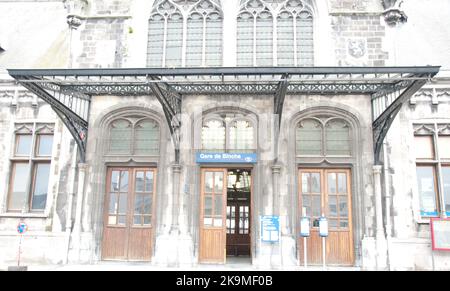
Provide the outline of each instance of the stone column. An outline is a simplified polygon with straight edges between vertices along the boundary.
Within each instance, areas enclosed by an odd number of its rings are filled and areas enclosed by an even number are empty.
[[[74,227],[72,233],[72,249],[74,253],[74,256],[72,256],[72,260],[79,261],[79,255],[81,239],[81,232],[82,214],[85,183],[85,177],[88,164],[84,163],[78,163],[78,185],[76,201],[76,207]]]
[[[171,230],[170,233],[173,234],[179,234],[179,216],[180,212],[179,207],[182,207],[181,200],[180,202],[181,197],[180,192],[180,181],[181,165],[177,164],[173,164],[172,167],[172,184],[173,182],[172,188],[173,192],[172,195],[173,199],[172,220]]]
[[[280,180],[281,166],[276,164],[272,166],[272,180],[273,184],[272,186],[273,190],[273,194],[272,215],[276,216],[280,215],[280,189],[279,184]],[[281,251],[282,249],[282,242],[281,227],[282,221],[280,216],[280,236],[278,244],[273,244],[272,246],[270,266],[276,268],[282,266],[282,259],[281,261],[282,255]]]
[[[382,195],[381,178],[382,166],[378,165],[373,167],[374,186],[376,218],[376,234],[377,256],[377,269],[384,270],[387,266],[386,262],[387,258],[387,246],[386,239],[384,234],[384,230],[382,208]]]

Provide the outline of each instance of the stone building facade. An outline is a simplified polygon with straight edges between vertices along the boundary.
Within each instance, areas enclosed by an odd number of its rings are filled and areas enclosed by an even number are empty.
[[[188,267],[207,262],[226,263],[226,254],[244,252],[249,264],[276,269],[297,267],[303,265],[303,244],[299,236],[301,214],[310,215],[314,234],[311,238],[310,263],[320,263],[320,245],[315,222],[324,213],[332,223],[327,252],[331,265],[356,267],[365,270],[450,270],[448,252],[431,250],[430,217],[446,218],[450,210],[449,142],[450,130],[449,20],[450,1],[302,0],[278,1],[256,0],[195,0],[115,1],[111,0],[15,1],[0,0],[0,211],[0,266],[13,265],[17,257],[17,223],[24,220],[29,226],[24,238],[22,260],[27,264],[95,263],[103,260],[142,261],[159,266]],[[209,68],[330,68],[348,67],[369,68],[374,79],[367,80],[363,74],[346,78],[375,83],[377,68],[441,66],[440,72],[404,102],[383,142],[379,162],[374,154],[374,104],[370,94],[351,89],[346,93],[285,93],[280,112],[272,95],[266,92],[182,93],[178,120],[167,123],[167,110],[153,90],[145,94],[89,94],[89,105],[84,114],[87,131],[77,131],[78,140],[57,105],[45,101],[26,85],[36,82],[23,82],[7,69],[62,69],[69,84],[77,84],[83,78],[70,69],[84,69],[99,83],[104,69],[149,68],[188,69]],[[196,154],[202,153],[220,152],[256,155],[258,161],[234,163],[226,162],[202,163]],[[264,215],[280,218],[279,238],[276,243],[265,242],[261,219]],[[251,178],[246,197],[232,196],[229,187],[239,188],[238,180]],[[244,250],[228,241],[234,226],[240,234]],[[220,214],[208,216],[208,211],[216,212],[206,204],[221,205]],[[216,185],[218,177],[227,177],[230,184]],[[231,223],[231,211],[239,211],[239,219]],[[255,84],[271,77],[252,76]],[[138,215],[137,198],[145,199]],[[210,174],[214,185],[209,193],[207,187]],[[226,233],[212,234],[214,227]],[[431,176],[433,185],[423,185]],[[113,85],[123,86],[116,77]],[[173,126],[179,120],[182,127]]]

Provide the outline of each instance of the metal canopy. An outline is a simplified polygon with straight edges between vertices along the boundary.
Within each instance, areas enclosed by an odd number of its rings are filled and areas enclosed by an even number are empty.
[[[112,69],[61,69],[39,70],[8,70],[9,74],[25,87],[50,104],[68,128],[79,146],[82,162],[85,156],[91,95],[141,96],[154,95],[161,104],[172,135],[176,153],[176,162],[179,162],[179,148],[180,138],[179,131],[181,123],[177,115],[181,113],[183,95],[206,94],[210,95],[221,94],[257,94],[274,96],[274,114],[279,115],[280,127],[285,97],[289,94],[338,95],[356,94],[371,95],[372,105],[375,163],[380,164],[380,153],[383,141],[393,121],[404,103],[425,84],[439,72],[440,67],[428,66],[424,67],[310,67],[306,68],[292,67],[174,68]]]

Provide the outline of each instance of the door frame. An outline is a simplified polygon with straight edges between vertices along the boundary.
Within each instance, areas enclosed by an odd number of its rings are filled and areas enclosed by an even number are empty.
[[[356,266],[356,251],[355,228],[355,218],[353,214],[354,200],[354,167],[351,165],[346,165],[338,166],[336,165],[328,167],[321,166],[315,167],[310,165],[306,166],[302,166],[301,164],[296,164],[297,185],[296,194],[297,204],[296,227],[298,235],[300,232],[300,223],[302,216],[301,200],[300,196],[301,184],[301,175],[302,171],[317,172],[324,173],[328,171],[345,172],[347,175],[348,190],[350,196],[348,200],[350,202],[348,206],[349,222],[349,230],[351,233],[352,253],[351,251],[352,265],[339,264],[335,266]],[[303,250],[300,244],[301,237],[297,236],[296,242],[297,248],[297,257],[300,263],[300,259],[303,254]],[[326,179],[325,175],[321,176],[321,187],[322,191],[329,191],[324,188],[328,185]],[[321,199],[321,206],[322,210],[327,204],[328,200],[328,194],[326,199]],[[318,232],[318,230],[313,230],[311,225],[311,232]],[[341,232],[343,231],[337,230],[335,232]],[[324,214],[328,217],[328,213]]]
[[[156,211],[158,179],[158,167],[154,165],[144,166],[143,164],[138,166],[106,166],[106,172],[105,196],[103,200],[103,210],[102,219],[103,217],[100,255],[101,261],[137,262],[151,262],[155,251],[154,247],[156,228]],[[129,181],[133,181],[132,186],[129,182],[129,189],[128,194],[133,193],[132,199],[128,199],[127,203],[127,222],[133,219],[131,212],[128,212],[129,209],[134,209],[133,205],[136,197],[135,189],[135,172],[141,170],[149,170],[153,171],[154,175],[152,206],[152,210],[151,227],[151,257],[149,261],[137,260],[130,260],[128,257],[129,235],[127,235],[126,242],[127,247],[125,253],[126,259],[120,259],[104,258],[103,248],[104,238],[105,240],[104,233],[106,227],[115,228],[128,228],[128,234],[131,228],[138,229],[143,227],[133,227],[132,223],[124,227],[122,226],[108,226],[110,194],[111,180],[111,175],[114,170],[131,172],[133,174],[132,178],[129,174]]]
[[[203,212],[203,204],[202,200],[203,196],[203,189],[204,185],[203,172],[206,170],[225,170],[227,174],[226,177],[226,181],[228,181],[228,170],[233,169],[241,169],[250,171],[251,177],[250,200],[249,220],[250,228],[249,232],[250,240],[250,259],[252,264],[254,256],[253,253],[254,249],[253,244],[253,238],[257,236],[253,234],[255,224],[253,219],[254,217],[253,207],[254,203],[254,184],[255,179],[256,165],[251,166],[247,165],[235,164],[237,165],[227,164],[222,165],[218,164],[212,165],[210,166],[201,164],[199,167],[200,184],[199,193],[199,202],[200,210],[197,219],[199,223],[198,242],[198,264],[212,264],[208,262],[202,262],[200,259],[201,237],[201,233]],[[228,198],[228,191],[226,191],[225,196],[225,202],[223,209],[225,228],[226,230],[226,214]],[[224,244],[225,252],[225,260],[224,264],[228,263],[227,262],[226,245],[227,247],[226,236],[226,231],[225,233],[225,246]],[[227,188],[227,185],[224,186]]]

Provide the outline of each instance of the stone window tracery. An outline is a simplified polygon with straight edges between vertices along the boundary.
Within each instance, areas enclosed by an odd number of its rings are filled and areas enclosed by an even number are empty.
[[[192,67],[209,66],[222,66],[222,28],[223,16],[219,0],[163,0],[155,2],[149,22],[148,53],[148,65],[151,67],[175,67],[188,66]]]
[[[240,10],[237,21],[237,62],[238,66],[270,66],[274,65],[285,66],[314,66],[313,33],[313,18],[312,9],[301,0],[242,0]]]

